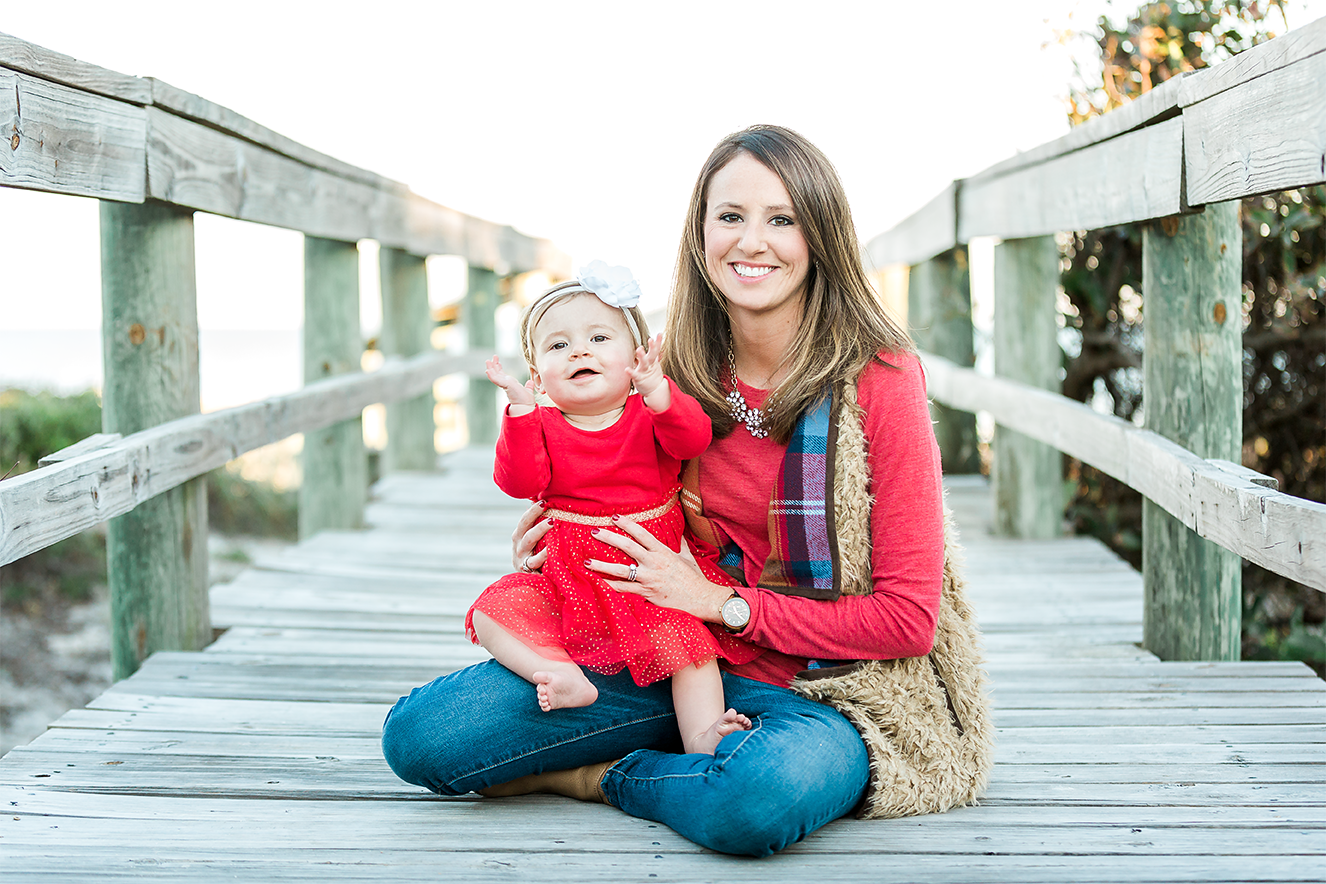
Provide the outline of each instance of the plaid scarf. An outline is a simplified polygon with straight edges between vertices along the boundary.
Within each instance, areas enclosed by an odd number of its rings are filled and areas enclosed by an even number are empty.
[[[802,413],[795,424],[769,505],[768,526],[771,550],[756,585],[782,593],[831,601],[841,594],[838,541],[833,509],[834,473],[840,398],[830,389],[822,399]],[[696,537],[720,549],[719,565],[744,586],[744,554],[713,519],[706,517],[700,495],[699,459],[690,459],[682,470],[682,498],[688,525]]]

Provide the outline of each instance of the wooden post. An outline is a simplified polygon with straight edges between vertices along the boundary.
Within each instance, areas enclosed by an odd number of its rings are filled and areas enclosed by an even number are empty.
[[[963,367],[970,367],[975,363],[968,254],[965,246],[960,246],[910,268],[908,279],[908,323],[920,348],[946,358]],[[932,401],[931,410],[945,474],[980,473],[975,415],[951,409]]]
[[[304,384],[343,373],[360,371],[363,346],[360,330],[359,307],[358,249],[355,243],[305,237]],[[357,418],[304,434],[303,473],[299,502],[299,535],[303,539],[325,529],[353,529],[362,527],[368,480],[367,457],[363,441],[362,418]]]
[[[996,247],[994,257],[995,302],[994,307],[995,374],[1056,392],[1060,389],[1061,351],[1058,344],[1055,302],[1059,276],[1059,253],[1053,236],[1008,240]],[[993,476],[996,532],[1007,536],[1030,538],[1050,538],[1061,534],[1064,508],[1062,456],[1056,449],[1000,426],[996,431]]]
[[[433,325],[429,305],[426,260],[399,249],[383,247],[379,252],[383,323],[380,343],[384,354],[390,356],[413,356],[431,349],[431,332]],[[431,390],[413,399],[387,404],[387,448],[384,454],[384,470],[433,470],[436,466],[437,458],[435,446],[434,398]]]
[[[1144,323],[1144,407],[1146,427],[1204,457],[1240,462],[1242,429],[1242,338],[1241,305],[1242,243],[1238,201],[1209,205],[1202,214],[1168,218],[1145,227],[1143,262]],[[1147,499],[1143,508],[1144,647],[1166,660],[1239,660],[1240,654],[1241,608],[1241,557],[1205,540]]]
[[[487,354],[495,353],[496,344],[495,311],[499,303],[498,276],[495,271],[471,265],[468,270],[468,283],[463,312],[463,321],[466,327],[469,349]],[[471,377],[465,404],[470,445],[495,445],[498,436],[497,407],[497,388],[482,377]]]
[[[199,412],[199,367],[193,212],[154,202],[138,205],[102,201],[100,205],[101,270],[103,302],[103,431],[126,435]],[[211,642],[208,581],[206,477],[199,477],[142,503],[131,512],[108,523],[107,568],[110,591],[113,677],[118,680],[130,675],[156,650],[199,650]]]

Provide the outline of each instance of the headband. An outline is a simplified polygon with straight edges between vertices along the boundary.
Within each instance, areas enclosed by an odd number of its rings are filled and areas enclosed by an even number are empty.
[[[625,322],[637,347],[644,345],[640,330],[629,309],[637,306],[641,295],[639,286],[628,268],[621,266],[611,266],[602,261],[595,260],[584,266],[579,272],[576,279],[558,284],[541,293],[529,306],[525,332],[527,353],[534,353],[533,338],[534,328],[557,297],[584,293],[596,296],[607,306],[619,308],[623,313]]]

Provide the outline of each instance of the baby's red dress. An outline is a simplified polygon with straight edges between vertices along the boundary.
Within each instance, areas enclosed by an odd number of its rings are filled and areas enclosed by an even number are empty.
[[[674,551],[679,550],[685,519],[677,498],[680,461],[697,456],[710,444],[710,422],[696,400],[680,392],[670,380],[672,403],[666,413],[651,413],[637,394],[628,397],[624,413],[613,426],[594,432],[572,426],[556,408],[537,408],[532,414],[505,418],[497,446],[495,481],[510,496],[544,501],[553,515],[553,526],[539,544],[550,552],[540,573],[510,573],[486,589],[466,614],[466,633],[477,644],[471,620],[476,609],[531,645],[562,648],[578,664],[607,675],[628,668],[635,682],[642,686],[668,677],[685,666],[702,663],[719,656],[738,664],[758,658],[764,650],[683,612],[658,606],[637,595],[616,591],[583,563],[588,559],[630,564],[633,560],[613,547],[590,536],[595,529],[622,532],[610,523],[613,515],[629,515]],[[716,551],[688,538],[703,573],[713,582],[728,585],[733,581],[716,565]]]

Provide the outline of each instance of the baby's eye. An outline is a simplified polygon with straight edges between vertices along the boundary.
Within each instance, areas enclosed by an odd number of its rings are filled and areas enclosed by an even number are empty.
[[[566,342],[559,341],[553,343],[549,345],[549,350],[559,350],[567,346]]]
[[[591,341],[595,343],[601,343],[606,342],[610,338],[605,334],[597,334],[592,336]]]

